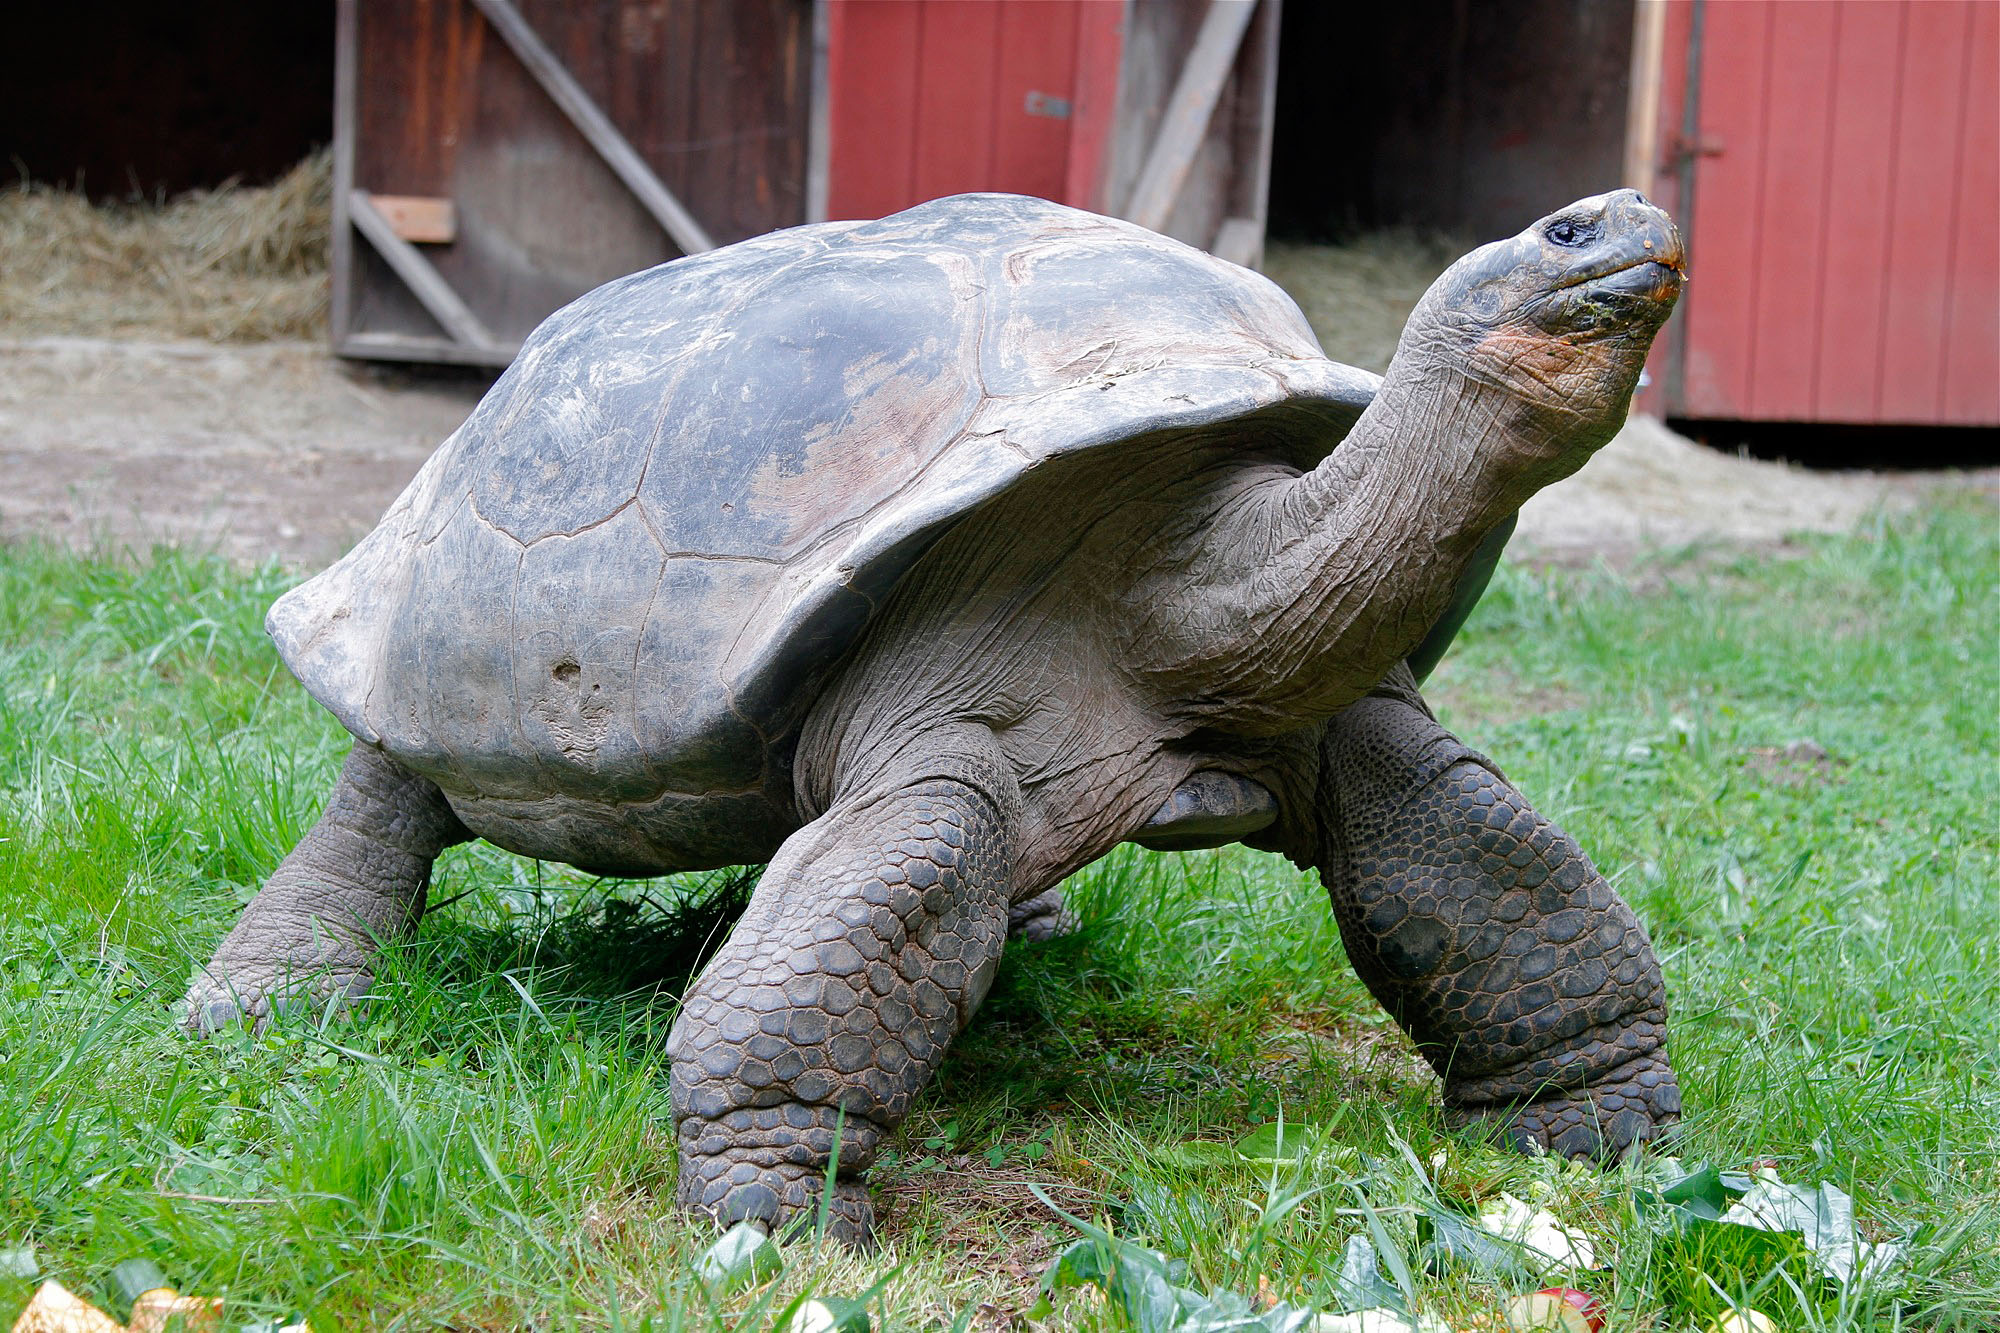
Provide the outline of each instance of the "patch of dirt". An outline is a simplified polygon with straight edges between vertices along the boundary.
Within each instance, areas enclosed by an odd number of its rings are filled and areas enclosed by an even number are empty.
[[[301,568],[321,566],[370,529],[428,455],[463,420],[485,387],[482,380],[423,379],[350,368],[315,343],[281,342],[231,346],[50,337],[0,343],[0,539],[38,538],[76,548],[146,546],[157,541],[217,550],[242,563],[275,557]]]
[[[1794,787],[1817,784],[1852,761],[1834,756],[1812,738],[1800,738],[1781,746],[1753,747],[1748,752],[1745,767],[1776,785]]]
[[[1815,471],[1785,464],[1723,454],[1682,437],[1655,418],[1637,416],[1578,473],[1536,494],[1524,507],[1509,551],[1562,563],[1582,563],[1599,557],[1620,563],[1648,547],[1678,547],[1711,543],[1736,549],[1777,547],[1798,533],[1846,533],[1874,511],[1894,512],[1911,507],[1936,480],[1923,474]]]

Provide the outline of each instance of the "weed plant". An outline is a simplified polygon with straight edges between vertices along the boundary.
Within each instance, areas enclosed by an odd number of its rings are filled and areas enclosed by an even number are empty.
[[[171,1005],[241,905],[315,816],[348,742],[275,661],[259,619],[292,576],[173,553],[90,558],[0,546],[0,1249],[33,1242],[48,1273],[85,1292],[119,1259],[150,1255],[186,1290],[229,1297],[232,1322],[303,1312],[331,1328],[757,1328],[808,1287],[852,1295],[896,1267],[875,1308],[878,1328],[1001,1327],[1035,1302],[1034,1279],[1073,1234],[1033,1193],[1185,1262],[1188,1285],[1330,1304],[1342,1245],[1357,1232],[1384,1238],[1425,1309],[1463,1327],[1499,1308],[1507,1283],[1419,1259],[1417,1219],[1428,1202],[1528,1196],[1594,1237],[1609,1271],[1577,1276],[1608,1302],[1613,1330],[1699,1328],[1717,1296],[1639,1207],[1637,1167],[1604,1173],[1501,1154],[1443,1130],[1432,1078],[1347,970],[1324,896],[1311,876],[1242,849],[1174,856],[1122,849],[1070,883],[1083,926],[1069,938],[1013,948],[986,1006],[875,1173],[887,1246],[871,1258],[797,1248],[774,1286],[712,1299],[691,1274],[712,1233],[676,1215],[664,1045],[679,990],[749,889],[741,874],[620,885],[471,845],[446,854],[421,936],[390,954],[365,1012],[195,1043],[174,1031]],[[1898,1281],[1788,1307],[1796,1329],[2000,1328],[2000,891],[1996,891],[1996,525],[1990,505],[1969,501],[1773,554],[1661,553],[1628,572],[1504,570],[1430,690],[1442,716],[1580,839],[1650,926],[1667,974],[1687,1119],[1673,1151],[1732,1169],[1766,1159],[1789,1181],[1831,1181],[1855,1197],[1869,1235],[1909,1242]],[[1307,1130],[1312,1151],[1277,1166],[1247,1162],[1225,1145],[1280,1115]],[[1049,1317],[1054,1327],[1116,1326],[1112,1307],[1072,1295]],[[0,1316],[20,1308],[30,1284],[0,1276]]]

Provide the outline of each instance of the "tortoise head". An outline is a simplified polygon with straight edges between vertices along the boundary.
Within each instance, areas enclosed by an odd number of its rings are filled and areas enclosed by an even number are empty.
[[[1685,252],[1679,232],[1666,213],[1629,188],[1579,200],[1537,221],[1515,236],[1483,246],[1458,261],[1433,284],[1412,316],[1397,355],[1429,366],[1443,361],[1478,381],[1509,392],[1559,435],[1586,423],[1609,425],[1604,438],[1621,423],[1653,338],[1671,312],[1685,281]]]

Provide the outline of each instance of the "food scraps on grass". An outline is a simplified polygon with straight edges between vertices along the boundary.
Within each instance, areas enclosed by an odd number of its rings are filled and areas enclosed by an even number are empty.
[[[1480,1208],[1476,1225],[1488,1233],[1519,1246],[1544,1266],[1587,1270],[1596,1266],[1594,1247],[1582,1234],[1566,1226],[1547,1210],[1537,1208],[1509,1193],[1503,1192]]]
[[[124,1326],[53,1280],[43,1284],[13,1326],[13,1333],[126,1333]]]
[[[1517,1333],[1546,1330],[1556,1333],[1599,1333],[1605,1321],[1603,1304],[1592,1294],[1571,1287],[1550,1287],[1514,1297],[1506,1308],[1507,1327]]]

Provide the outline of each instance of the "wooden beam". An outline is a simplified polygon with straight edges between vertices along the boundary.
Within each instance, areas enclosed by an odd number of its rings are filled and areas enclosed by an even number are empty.
[[[1634,11],[1633,51],[1631,62],[1623,167],[1624,184],[1649,196],[1655,193],[1654,179],[1658,164],[1658,130],[1667,0],[1637,0]]]
[[[472,0],[475,5],[573,125],[686,255],[715,248],[715,242],[642,158],[508,0]]]
[[[1259,0],[1256,17],[1244,37],[1244,49],[1238,66],[1241,80],[1237,97],[1237,129],[1233,143],[1234,169],[1238,177],[1238,209],[1220,226],[1213,253],[1249,268],[1262,270],[1268,212],[1282,0]],[[1245,250],[1248,257],[1239,259],[1220,248],[1231,222],[1239,218],[1255,226],[1247,246],[1237,243],[1232,247]]]
[[[1154,230],[1163,230],[1200,147],[1246,30],[1257,6],[1257,0],[1212,0],[1179,78],[1124,214],[1129,220]]]
[[[365,190],[353,189],[348,196],[349,214],[356,229],[366,238],[455,342],[489,352],[498,350],[498,342],[423,254],[399,235]]]

